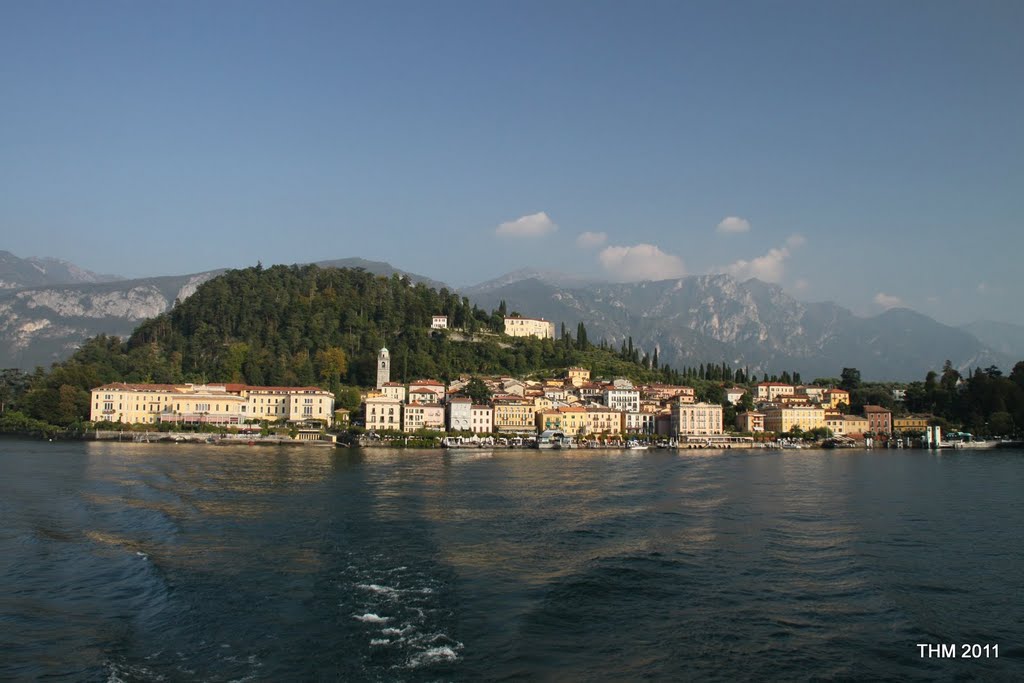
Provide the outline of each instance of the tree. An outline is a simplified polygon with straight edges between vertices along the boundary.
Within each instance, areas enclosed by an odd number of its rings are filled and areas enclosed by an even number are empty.
[[[341,387],[334,393],[335,397],[335,404],[337,408],[344,408],[354,414],[359,410],[362,400],[359,388],[348,386],[346,387]]]
[[[840,387],[851,392],[859,387],[861,383],[861,372],[855,368],[843,368],[841,375]]]
[[[463,393],[472,400],[474,404],[483,404],[488,402],[491,397],[491,393],[486,384],[481,379],[473,377],[463,389]]]
[[[1012,417],[1009,412],[1002,411],[993,413],[990,417],[988,423],[990,435],[1007,436],[1014,434],[1014,422]]]
[[[341,376],[347,372],[348,368],[348,364],[347,357],[343,349],[339,347],[333,346],[317,351],[315,358],[316,365],[319,369],[319,374],[322,379],[330,383],[339,383]]]

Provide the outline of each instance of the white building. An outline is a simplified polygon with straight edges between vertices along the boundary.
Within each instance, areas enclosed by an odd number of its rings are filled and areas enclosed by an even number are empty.
[[[378,396],[365,399],[365,422],[367,431],[392,430],[399,431],[402,426],[402,401],[386,396]]]
[[[334,395],[317,387],[274,387],[237,384],[183,384],[179,385],[114,383],[95,388],[91,392],[91,420],[143,424],[169,423],[235,425],[256,421],[321,422],[328,426],[332,423],[334,410]]]
[[[542,319],[538,319],[518,317],[504,317],[505,334],[510,336],[519,337],[531,336],[543,339],[554,339],[554,323]]]
[[[610,408],[628,413],[640,411],[640,391],[631,387],[629,388],[610,388],[605,390],[603,394],[603,401],[604,405]]]
[[[647,412],[625,412],[625,433],[650,434],[656,433],[656,425],[657,413]]]
[[[732,387],[734,388],[727,389],[725,393],[726,399],[731,405],[737,405],[740,401],[747,390],[741,387]]]
[[[434,380],[424,379],[409,383],[409,401],[417,400],[413,398],[414,393],[418,390],[426,389],[433,392],[436,396],[438,401],[443,401],[446,396],[446,389],[444,383]]]
[[[432,320],[431,329],[448,329],[448,317],[445,315],[433,315]]]
[[[472,403],[470,398],[453,398],[448,401],[446,408],[446,423],[449,431],[471,431],[472,421]]]
[[[723,433],[723,407],[717,404],[700,403],[688,404],[680,402],[673,402],[671,409],[671,431],[674,436],[699,435],[715,435]]]
[[[402,384],[398,382],[386,382],[380,389],[383,395],[400,401],[404,403],[406,399],[406,387]]]
[[[420,429],[425,429],[439,431],[445,431],[445,411],[444,406],[437,404],[426,404],[410,403],[403,406],[402,417],[402,429],[406,432],[414,432]]]
[[[494,432],[493,423],[493,408],[488,405],[473,405],[471,408],[471,425],[470,429],[475,433],[481,433],[488,434]]]

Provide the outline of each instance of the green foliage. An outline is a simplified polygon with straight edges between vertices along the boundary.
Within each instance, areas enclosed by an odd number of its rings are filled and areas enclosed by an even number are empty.
[[[924,381],[911,383],[906,389],[904,405],[909,412],[936,415],[936,422],[945,426],[947,431],[951,428],[961,429],[979,436],[1009,436],[1019,434],[1024,426],[1024,362],[1018,362],[1007,378],[994,366],[984,370],[978,368],[965,379],[947,361],[942,373],[929,372]]]
[[[348,409],[353,415],[359,410],[361,403],[361,396],[358,387],[344,386],[346,387],[340,387],[334,392],[336,408],[343,408]]]
[[[18,369],[8,369],[0,370],[0,413],[4,412],[8,406],[20,399],[28,389],[31,379],[30,375]]]
[[[60,432],[61,428],[41,420],[30,417],[19,411],[6,411],[0,418],[0,433],[7,434],[39,436],[45,437]]]
[[[858,388],[861,383],[861,372],[855,368],[843,368],[841,375],[840,387],[851,392]]]
[[[471,399],[474,404],[485,404],[491,399],[491,392],[483,381],[478,378],[472,378],[467,384],[463,390],[464,394]]]
[[[567,333],[561,341],[502,336],[504,305],[495,312],[485,312],[447,289],[435,290],[400,277],[378,277],[359,269],[322,269],[313,265],[232,270],[203,284],[188,300],[178,303],[171,311],[144,322],[127,341],[101,335],[86,342],[68,361],[22,379],[10,376],[0,397],[31,417],[65,425],[88,416],[90,389],[114,381],[172,383],[234,382],[255,385],[320,386],[336,393],[342,406],[352,408],[355,401],[345,387],[375,385],[377,352],[385,344],[391,352],[393,377],[407,381],[427,377],[448,381],[459,374],[552,374],[574,364],[587,367],[597,376],[623,376],[638,381],[680,381],[680,375],[669,367],[645,368],[639,364],[639,351],[630,344],[620,354],[588,343],[584,325],[578,325],[576,341]],[[430,333],[431,318],[441,312],[470,338],[466,342],[458,335]]]

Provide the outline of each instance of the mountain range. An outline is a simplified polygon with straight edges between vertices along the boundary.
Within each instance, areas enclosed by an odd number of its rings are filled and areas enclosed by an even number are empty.
[[[20,258],[9,252],[0,250],[0,290],[64,284],[110,282],[125,279],[119,276],[98,274],[81,268],[70,262],[48,257],[40,258],[36,257]]]
[[[481,306],[492,307],[505,300],[508,310],[567,324],[572,331],[583,320],[591,340],[604,338],[617,345],[631,335],[633,344],[649,354],[657,347],[660,360],[676,367],[723,361],[761,373],[795,369],[806,378],[838,376],[843,367],[857,367],[865,379],[920,380],[929,370],[941,368],[947,358],[962,369],[995,364],[1008,370],[1013,357],[990,349],[966,330],[948,326],[908,309],[892,309],[873,317],[860,317],[835,303],[803,303],[786,294],[780,287],[754,279],[741,282],[729,275],[713,274],[660,281],[618,284],[600,283],[572,289],[532,277],[495,286],[490,282],[463,292]]]
[[[617,345],[630,337],[643,354],[658,350],[660,360],[676,367],[723,361],[758,372],[798,371],[806,378],[838,375],[843,367],[857,367],[865,379],[915,380],[949,360],[962,369],[996,364],[1006,371],[1023,355],[1024,327],[999,323],[953,328],[908,309],[891,309],[874,317],[861,317],[834,303],[800,303],[777,286],[754,279],[741,282],[725,274],[693,276],[655,282],[607,283],[549,271],[521,270],[459,291],[477,305],[490,310],[505,300],[508,310],[565,324],[574,333],[578,322],[584,322],[591,342],[604,338]],[[66,358],[83,339],[101,333],[125,336],[141,321],[163,312],[224,270],[174,276],[124,280],[95,274],[54,259],[21,259],[0,251],[5,290],[0,290],[0,367],[30,368]],[[375,261],[353,258],[318,262],[321,267],[359,268],[380,275],[400,274],[439,290],[446,284]],[[39,281],[42,276],[68,279],[65,283]]]

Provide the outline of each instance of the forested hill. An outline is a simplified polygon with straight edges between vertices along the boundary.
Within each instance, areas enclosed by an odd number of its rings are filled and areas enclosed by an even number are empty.
[[[430,332],[432,315],[447,314],[452,325],[474,331],[492,326],[492,317],[445,289],[437,291],[398,275],[380,277],[359,269],[340,269],[311,266],[276,266],[230,271],[200,287],[193,296],[166,313],[141,324],[126,343],[129,355],[139,349],[152,349],[151,366],[140,369],[157,381],[207,380],[276,385],[302,385],[337,382],[367,386],[375,382],[375,356],[383,345],[392,351],[392,368],[407,370],[413,376],[438,376],[463,370],[448,353],[450,345],[443,339],[432,339]]]
[[[435,290],[402,276],[380,277],[359,269],[321,268],[313,265],[261,267],[230,271],[201,285],[191,297],[168,312],[143,322],[126,341],[100,335],[86,342],[69,360],[55,365],[48,374],[37,372],[17,406],[33,417],[64,425],[88,417],[89,389],[111,381],[174,383],[185,382],[240,382],[258,385],[318,385],[336,392],[345,385],[372,386],[376,383],[376,356],[383,345],[391,352],[393,381],[430,377],[447,380],[462,374],[551,374],[572,365],[585,365],[597,375],[630,377],[642,381],[680,381],[679,372],[657,365],[657,359],[641,359],[636,348],[613,349],[588,343],[584,326],[578,326],[575,337],[565,332],[558,340],[514,339],[502,335],[504,310],[485,312],[447,289]],[[431,319],[434,314],[447,314],[450,326],[463,331],[431,331]]]
[[[392,379],[399,381],[430,377],[446,380],[467,373],[505,373],[519,375],[553,370],[584,362],[597,371],[653,380],[672,371],[650,372],[635,358],[591,346],[585,338],[577,340],[567,333],[561,340],[514,339],[501,335],[505,310],[485,311],[447,289],[436,290],[402,276],[380,277],[358,269],[321,268],[316,266],[277,266],[231,271],[201,286],[189,300],[142,324],[128,340],[124,350],[132,360],[128,369],[137,379],[164,382],[193,381],[224,381],[271,385],[372,386],[376,380],[376,356],[383,345],[391,354]],[[450,332],[431,331],[432,315],[448,315]]]

